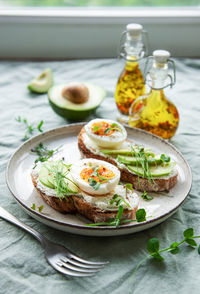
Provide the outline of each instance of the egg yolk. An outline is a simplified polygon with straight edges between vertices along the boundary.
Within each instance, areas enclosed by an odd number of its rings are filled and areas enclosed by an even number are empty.
[[[90,168],[92,167],[87,167],[82,170],[80,174],[81,179],[87,182],[90,182],[91,180],[92,179],[97,182],[100,183],[107,182],[107,181],[115,176],[115,174],[110,170],[105,167],[98,167]]]
[[[112,134],[113,132],[114,134],[115,128],[112,127],[112,124],[110,124],[104,121],[100,121],[102,122],[97,122],[93,124],[92,123],[91,130],[92,132],[97,135],[102,136],[108,136]]]

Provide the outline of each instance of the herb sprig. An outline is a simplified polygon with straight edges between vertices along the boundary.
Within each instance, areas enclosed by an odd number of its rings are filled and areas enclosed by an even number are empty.
[[[59,198],[60,199],[67,198],[65,197],[73,194],[77,194],[77,191],[72,190],[69,186],[70,181],[75,186],[78,188],[79,188],[77,184],[70,179],[67,175],[69,174],[71,165],[65,165],[62,160],[58,160],[60,161],[55,162],[55,164],[49,167],[49,165],[45,164],[44,166],[48,171],[49,174],[53,180],[55,191],[56,189],[56,194]]]
[[[34,127],[34,125],[28,122],[27,118],[23,118],[20,116],[19,115],[16,119],[16,120],[18,123],[22,123],[24,124],[26,128],[25,133],[23,139],[25,142],[28,138],[29,140],[30,134],[31,136],[36,129],[40,132],[43,132],[42,128],[43,122],[44,124],[43,120],[40,121],[36,127]]]
[[[200,238],[200,236],[195,236],[194,233],[194,229],[192,228],[187,228],[183,233],[184,238],[179,242],[173,242],[169,247],[162,249],[160,249],[160,243],[158,239],[156,238],[152,238],[148,240],[147,246],[147,250],[150,254],[148,255],[139,262],[136,267],[134,271],[133,270],[133,275],[135,275],[135,274],[139,268],[144,262],[150,258],[153,258],[159,261],[164,261],[165,258],[161,255],[161,253],[166,252],[168,252],[174,255],[179,253],[180,252],[180,248],[178,247],[184,243],[188,244],[189,246],[193,248],[197,247],[197,243],[196,243],[195,239]],[[198,254],[200,254],[200,244],[198,247]]]
[[[153,199],[153,197],[146,192],[145,190],[141,195],[141,196],[145,201],[149,201]]]
[[[39,145],[32,149],[31,148],[31,152],[37,155],[38,157],[35,161],[35,166],[32,168],[35,168],[37,163],[40,161],[40,162],[44,162],[46,161],[56,153],[58,152],[61,147],[62,146],[60,146],[53,150],[54,149],[48,149],[44,144],[40,142]]]
[[[38,209],[39,213],[41,213],[43,209],[43,205],[39,206]],[[36,205],[34,202],[31,207],[32,210],[36,210]]]

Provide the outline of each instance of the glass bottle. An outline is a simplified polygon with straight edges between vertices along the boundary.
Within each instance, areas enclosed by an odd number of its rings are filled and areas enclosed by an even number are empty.
[[[117,107],[119,111],[118,116],[118,120],[122,123],[128,123],[129,118],[128,117],[131,104],[140,96],[145,94],[145,87],[144,78],[139,65],[139,61],[146,56],[147,52],[147,46],[144,46],[142,39],[142,33],[144,33],[142,25],[133,23],[126,26],[126,31],[122,35],[120,44],[124,40],[122,45],[120,47],[120,56],[125,59],[126,63],[124,68],[118,79],[115,92],[115,99]],[[144,39],[147,41],[147,38]]]
[[[138,98],[132,105],[130,109],[129,125],[133,127],[139,128],[157,135],[165,139],[170,139],[175,133],[178,127],[179,121],[179,114],[177,109],[175,105],[166,97],[164,92],[164,88],[171,86],[172,87],[175,83],[176,76],[175,75],[175,65],[173,61],[169,59],[170,55],[169,51],[161,50],[157,50],[153,52],[153,57],[150,57],[147,59],[153,58],[153,63],[150,72],[149,71],[151,85],[150,83],[149,85],[151,89],[149,94],[145,96]],[[174,77],[168,74],[168,64],[172,64],[174,73]],[[167,79],[170,79],[170,83],[166,85]]]

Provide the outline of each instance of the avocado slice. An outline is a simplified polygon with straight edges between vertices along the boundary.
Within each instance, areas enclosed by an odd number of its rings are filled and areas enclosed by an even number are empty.
[[[52,169],[58,165],[59,163],[59,168],[62,173],[68,172],[68,168],[65,164],[60,162],[61,161],[49,161],[48,163],[44,164],[41,168],[39,172],[39,179],[42,184],[49,188],[54,189],[55,189],[57,184],[53,175],[50,171]],[[74,194],[78,193],[79,189],[78,188],[73,182],[73,180],[70,174],[68,173],[65,178],[64,181],[67,187],[68,187],[68,191],[73,194]]]
[[[39,76],[32,80],[27,87],[29,87],[27,88],[33,92],[38,93],[46,93],[53,84],[53,75],[51,69],[46,69],[46,70],[42,72]]]
[[[121,163],[129,165],[142,165],[142,164],[144,161],[144,159],[140,158],[125,156],[118,155],[117,160],[120,164]],[[147,160],[149,165],[158,165],[164,162],[162,160],[160,157],[160,156],[156,156],[152,158]]]
[[[175,162],[172,162],[166,165],[152,166],[150,168],[151,175],[152,177],[156,177],[168,175],[171,173],[174,168],[176,164]],[[139,167],[131,165],[127,165],[128,169],[136,174],[140,176],[143,176],[143,171],[142,167]]]
[[[96,109],[100,104],[103,100],[106,95],[106,91],[102,88],[96,85],[90,83],[84,82],[81,83],[88,87],[89,93],[89,98],[87,102],[79,104],[73,103],[62,96],[62,92],[63,88],[67,86],[67,84],[64,84],[56,85],[50,88],[48,92],[48,96],[49,102],[54,111],[61,116],[66,118],[70,120],[80,121],[84,119]]]
[[[54,189],[55,187],[53,183],[49,181],[49,175],[48,175],[49,173],[47,168],[44,164],[40,169],[38,175],[39,173],[39,181],[45,186],[49,188]]]
[[[130,150],[119,150],[115,149],[117,150],[105,149],[101,149],[100,152],[106,155],[116,156],[119,155],[125,155],[130,156],[134,153]]]

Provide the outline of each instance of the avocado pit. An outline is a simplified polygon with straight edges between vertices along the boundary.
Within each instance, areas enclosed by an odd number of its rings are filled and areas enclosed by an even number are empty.
[[[76,82],[78,83],[73,82],[75,83],[71,83],[64,87],[63,86],[62,92],[62,96],[69,101],[76,104],[82,104],[88,101],[89,97],[89,93],[88,86],[87,88],[84,84],[80,83]]]

